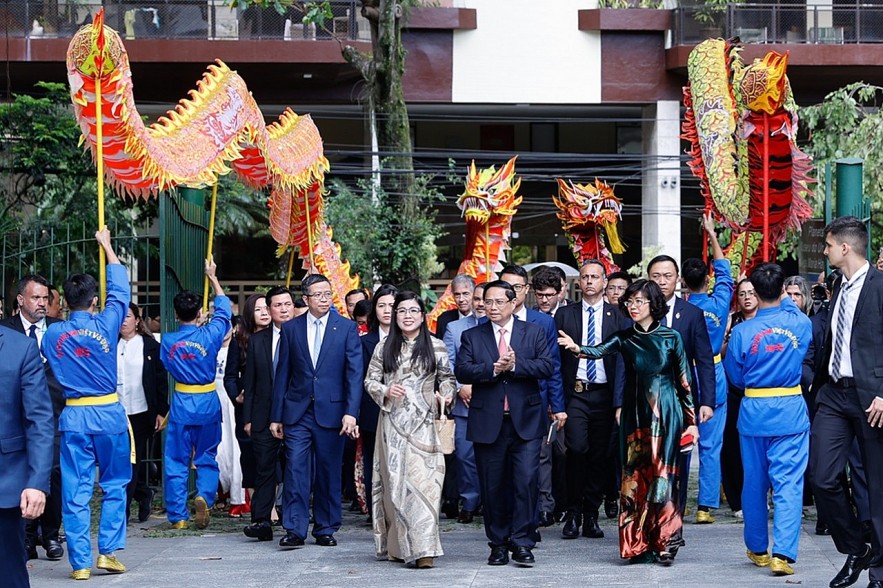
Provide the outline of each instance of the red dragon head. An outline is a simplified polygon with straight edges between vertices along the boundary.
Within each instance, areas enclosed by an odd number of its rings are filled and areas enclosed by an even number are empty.
[[[553,196],[553,200],[560,211],[557,215],[567,232],[577,261],[581,264],[588,259],[598,259],[603,262],[608,272],[615,271],[616,265],[613,261],[611,253],[621,254],[625,251],[618,235],[616,222],[621,219],[622,202],[615,196],[612,188],[606,183],[596,178],[594,184],[581,185],[558,178],[559,193],[557,197]],[[605,233],[610,245],[610,250],[605,247],[604,240]]]

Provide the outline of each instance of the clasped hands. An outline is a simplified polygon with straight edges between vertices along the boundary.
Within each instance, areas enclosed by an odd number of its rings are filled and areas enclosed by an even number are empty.
[[[506,371],[514,371],[516,359],[514,350],[510,349],[506,354],[501,357],[493,364],[494,370],[494,376],[497,376]]]

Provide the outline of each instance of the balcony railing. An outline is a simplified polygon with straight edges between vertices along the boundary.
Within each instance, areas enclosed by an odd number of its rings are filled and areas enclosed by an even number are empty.
[[[730,38],[738,36],[745,43],[847,44],[864,43],[883,43],[883,5],[860,4],[851,6],[813,5],[806,6],[754,4],[731,4],[716,12],[705,6],[675,8],[673,22],[673,45],[693,45],[707,38],[722,37]]]
[[[257,39],[326,39],[334,36],[351,40],[370,40],[368,21],[361,16],[359,3],[354,0],[332,0],[330,4],[334,17],[325,23],[325,30],[302,24],[302,12],[292,8],[282,15],[273,9],[249,8],[231,8],[222,0],[184,0],[126,1],[65,0],[53,1],[7,0],[0,7],[0,26],[12,37],[48,38],[57,37],[70,37],[81,26],[90,22],[101,6],[105,6],[105,23],[126,39],[199,39],[222,40]]]

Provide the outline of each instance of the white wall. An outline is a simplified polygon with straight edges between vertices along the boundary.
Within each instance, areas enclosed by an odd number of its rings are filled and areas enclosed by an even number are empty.
[[[453,102],[488,103],[599,103],[601,96],[600,74],[601,70],[600,33],[579,31],[577,10],[598,7],[594,0],[467,0],[461,4],[477,10],[477,30],[455,31],[453,42]]]

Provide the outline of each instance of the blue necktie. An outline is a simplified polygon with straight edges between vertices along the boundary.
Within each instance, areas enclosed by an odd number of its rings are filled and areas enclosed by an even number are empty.
[[[36,329],[37,329],[36,325],[32,324],[29,328],[29,332],[28,336],[36,341],[38,340],[37,336],[36,335]]]
[[[316,367],[321,347],[322,341],[322,326],[321,319],[316,319],[314,322],[315,329],[314,336],[314,340],[312,358],[314,368]]]
[[[595,327],[594,308],[589,306],[589,312],[587,328],[587,345],[591,346],[595,345]],[[586,368],[587,378],[589,382],[595,382],[597,375],[595,360],[587,360]]]
[[[845,283],[841,290],[837,315],[837,330],[833,350],[833,359],[831,375],[835,381],[840,380],[840,364],[842,356],[844,341],[844,332],[846,324],[846,305],[847,307],[846,294],[851,284]]]
[[[281,334],[275,345],[272,355],[272,359],[273,377],[275,377],[275,375],[279,361],[279,349],[281,341]]]

